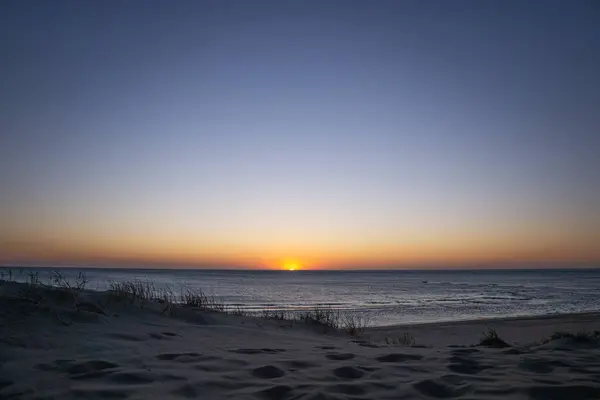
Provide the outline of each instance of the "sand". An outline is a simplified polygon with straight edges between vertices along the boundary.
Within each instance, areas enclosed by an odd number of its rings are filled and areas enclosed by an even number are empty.
[[[589,314],[376,328],[370,329],[355,337],[298,322],[268,320],[181,308],[161,314],[164,304],[113,302],[107,293],[85,291],[72,296],[56,289],[31,288],[24,284],[0,282],[0,399],[103,399],[107,398],[158,399],[438,399],[600,399],[600,344],[597,339],[577,340],[568,338],[539,343],[556,331],[600,330],[599,314]],[[482,332],[489,327],[496,329],[510,347],[492,348],[477,346]],[[414,337],[413,345],[403,344],[410,335]]]

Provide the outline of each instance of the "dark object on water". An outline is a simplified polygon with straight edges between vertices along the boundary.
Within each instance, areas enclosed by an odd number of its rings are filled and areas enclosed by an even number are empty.
[[[423,280],[422,283],[428,283],[428,281],[427,280]]]

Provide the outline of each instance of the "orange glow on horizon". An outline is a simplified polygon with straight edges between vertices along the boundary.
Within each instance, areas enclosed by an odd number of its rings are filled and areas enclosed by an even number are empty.
[[[360,243],[347,239],[325,243],[319,240],[314,243],[291,241],[287,243],[243,243],[203,240],[185,236],[165,237],[116,235],[101,237],[89,235],[37,238],[33,235],[13,238],[0,236],[0,263],[30,263],[72,265],[109,266],[144,265],[155,267],[259,269],[284,270],[288,271],[322,269],[405,268],[453,268],[467,265],[484,268],[488,265],[518,265],[524,262],[556,263],[580,262],[599,263],[600,252],[591,240],[561,242],[551,237],[537,243],[524,241],[518,242],[508,239],[492,241],[488,238],[472,237],[470,242],[443,240],[396,239],[390,238]]]
[[[296,271],[302,269],[302,264],[297,261],[293,260],[287,260],[282,263],[283,269],[289,271]]]

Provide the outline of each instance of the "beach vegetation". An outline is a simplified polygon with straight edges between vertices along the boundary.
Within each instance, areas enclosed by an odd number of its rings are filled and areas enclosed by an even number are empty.
[[[136,279],[123,281],[109,281],[104,304],[98,305],[98,313],[103,314],[109,303],[125,303],[143,308],[153,304],[161,304],[160,315],[174,316],[177,309],[183,307],[206,312],[216,312],[239,316],[251,316],[263,319],[304,323],[308,325],[323,328],[324,332],[339,331],[352,336],[358,336],[369,326],[370,322],[369,316],[363,313],[337,309],[327,305],[320,305],[312,309],[303,311],[292,311],[279,308],[267,309],[257,312],[248,312],[239,305],[231,306],[213,296],[208,295],[198,288],[181,288],[175,292],[170,285],[158,285],[153,281]],[[51,272],[47,285],[42,282],[38,271],[30,272],[24,280],[30,293],[41,287],[58,290],[52,294],[59,300],[73,303],[74,308],[78,311],[83,304],[86,308],[86,302],[79,301],[79,294],[84,291],[90,281],[83,272],[79,272],[75,278],[67,278],[58,269]],[[1,273],[2,278],[14,279],[14,275],[11,270],[4,269]]]
[[[600,339],[600,331],[584,331],[574,332],[558,331],[554,333],[549,337],[543,340],[541,344],[546,344],[557,340],[566,339],[571,341],[575,343],[597,343]]]
[[[483,332],[483,336],[480,341],[479,346],[498,348],[503,348],[510,347],[510,345],[500,338],[496,330],[489,327],[487,331]]]
[[[59,270],[55,270],[51,272],[50,280],[52,285],[60,288],[72,290],[79,292],[84,290],[89,281],[84,273],[80,271],[72,282],[66,279]],[[39,284],[39,278],[38,281]]]
[[[264,319],[277,320],[288,320],[293,319],[293,314],[291,314],[284,310],[278,309],[265,309],[260,312],[260,317]]]
[[[392,337],[386,337],[384,340],[387,345],[396,346],[414,346],[415,344],[415,336],[408,332],[404,332],[403,334],[398,336]]]

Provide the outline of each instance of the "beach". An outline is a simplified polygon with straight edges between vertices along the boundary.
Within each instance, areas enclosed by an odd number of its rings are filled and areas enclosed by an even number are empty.
[[[0,299],[0,400],[189,399],[218,400],[600,400],[600,0],[560,1],[325,1],[237,0],[138,1],[0,0]]]
[[[171,307],[160,301],[148,302],[115,298],[114,293],[85,290],[79,291],[2,281],[0,288],[0,399],[95,399],[116,398],[149,399],[189,398],[220,399],[423,399],[449,398],[472,399],[600,399],[600,344],[595,330],[600,330],[599,314],[594,313],[368,328],[354,335],[299,321],[275,320],[210,311],[178,305]],[[483,333],[494,329],[500,338],[480,346]],[[578,336],[552,335],[562,331],[582,334]]]

